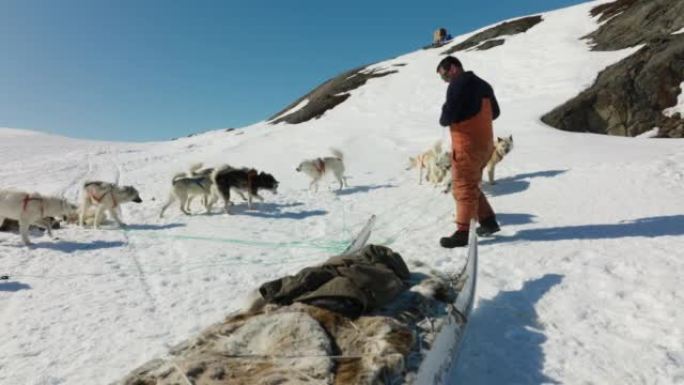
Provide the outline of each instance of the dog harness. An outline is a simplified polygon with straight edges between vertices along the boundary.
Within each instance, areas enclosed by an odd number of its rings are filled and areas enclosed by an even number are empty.
[[[39,197],[32,197],[28,194],[27,194],[22,201],[22,210],[25,212],[27,210],[27,206],[30,200],[31,201],[38,201],[40,202],[41,218],[45,217],[44,216],[44,208],[43,199]]]
[[[325,163],[323,159],[319,158],[318,158],[314,164],[314,166],[316,169],[320,174],[324,174],[325,172]]]
[[[95,196],[95,195],[89,188],[88,193],[89,197],[97,203],[99,204],[104,198],[107,194],[111,195],[112,202],[113,204],[112,208],[116,208],[118,204],[112,191],[110,190],[102,194],[99,198]]]

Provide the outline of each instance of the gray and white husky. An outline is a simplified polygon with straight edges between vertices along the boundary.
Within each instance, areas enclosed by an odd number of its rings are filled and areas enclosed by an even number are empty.
[[[339,184],[339,190],[346,186],[348,187],[347,179],[344,175],[345,169],[343,152],[333,148],[331,151],[333,155],[332,157],[327,157],[305,160],[300,163],[296,169],[297,172],[302,172],[307,175],[312,179],[309,186],[310,191],[313,187],[316,192],[318,191],[318,184],[322,177],[328,174],[333,174]]]
[[[216,200],[214,192],[214,183],[210,174],[206,175],[196,175],[192,176],[178,175],[173,178],[172,183],[172,189],[167,202],[162,208],[159,217],[162,218],[165,211],[174,201],[179,201],[180,205],[180,210],[185,214],[190,216],[189,208],[191,199],[196,196],[201,196],[205,208],[207,213],[211,212],[211,207]]]
[[[93,221],[93,228],[97,229],[101,221],[101,216],[106,209],[110,215],[120,227],[126,226],[119,217],[119,211],[118,209],[121,204],[130,202],[141,203],[142,201],[137,190],[131,186],[119,186],[112,183],[99,181],[90,181],[84,183],[81,198],[81,203],[79,215],[79,225],[84,227],[85,217],[91,206],[95,206],[95,213]]]
[[[56,218],[69,216],[76,212],[77,207],[66,200],[66,199],[41,195],[37,193],[29,193],[11,190],[0,190],[0,224],[6,218],[13,219],[19,222],[19,229],[23,243],[29,245],[28,231],[30,225],[37,225],[46,229],[49,236],[52,238],[51,224],[47,218],[50,217]]]

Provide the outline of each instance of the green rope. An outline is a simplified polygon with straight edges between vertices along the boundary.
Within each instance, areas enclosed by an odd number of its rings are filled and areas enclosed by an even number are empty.
[[[123,230],[128,234],[158,239],[196,240],[201,241],[227,243],[248,246],[255,246],[273,248],[295,248],[323,250],[334,253],[342,252],[348,246],[349,240],[294,241],[288,242],[272,242],[215,237],[186,235],[178,235],[156,234],[144,233],[133,230]]]

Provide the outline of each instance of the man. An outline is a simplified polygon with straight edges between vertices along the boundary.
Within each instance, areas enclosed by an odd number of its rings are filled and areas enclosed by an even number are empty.
[[[451,236],[440,238],[440,245],[446,248],[462,247],[468,245],[468,236],[471,219],[476,218],[480,224],[477,230],[478,235],[483,236],[490,235],[500,230],[494,212],[480,189],[482,171],[491,156],[494,147],[492,121],[499,116],[500,110],[492,88],[487,82],[479,78],[471,71],[465,72],[461,63],[456,57],[448,56],[439,63],[437,70],[440,77],[449,84],[440,119],[441,126],[449,126],[452,140],[452,182],[453,193],[456,203],[456,218],[457,230]]]

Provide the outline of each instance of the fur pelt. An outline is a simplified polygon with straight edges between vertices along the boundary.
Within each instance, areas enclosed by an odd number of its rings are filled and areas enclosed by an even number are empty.
[[[184,384],[187,380],[196,385],[245,385],[249,384],[318,385],[374,385],[387,378],[402,376],[405,355],[412,349],[413,335],[410,329],[390,317],[374,316],[362,317],[353,321],[330,311],[302,304],[296,304],[285,307],[268,306],[258,313],[244,314],[228,318],[224,323],[211,327],[198,338],[176,348],[169,360],[156,360],[138,369],[117,384],[124,385],[142,384],[159,385]]]
[[[247,311],[227,317],[224,321],[208,328],[198,336],[173,348],[168,358],[154,360],[142,366],[115,385],[170,385],[174,384],[215,385],[279,384],[290,385],[370,385],[411,383],[424,358],[424,348],[432,345],[456,296],[454,287],[458,285],[458,276],[438,272],[424,264],[408,261],[412,271],[411,278],[412,288],[404,292],[389,306],[369,315],[365,315],[353,320],[331,311],[299,303],[287,306],[280,306],[257,301]]]

